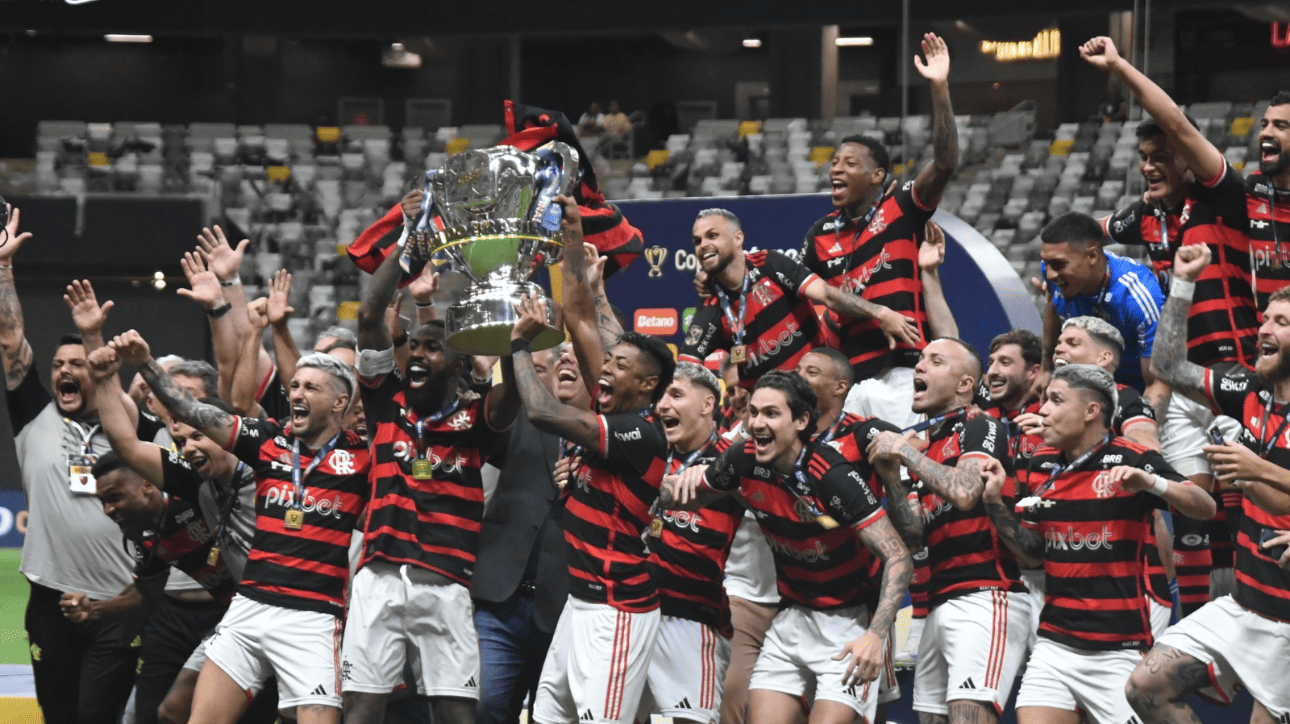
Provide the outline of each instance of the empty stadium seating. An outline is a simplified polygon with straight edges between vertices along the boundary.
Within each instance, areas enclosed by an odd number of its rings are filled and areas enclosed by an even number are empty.
[[[253,288],[283,265],[298,276],[293,302],[299,318],[292,325],[315,332],[346,313],[341,301],[357,299],[362,277],[337,254],[416,183],[422,169],[438,167],[450,153],[496,144],[505,134],[501,125],[479,125],[393,131],[385,126],[313,127],[301,124],[236,125],[228,123],[194,123],[177,126],[140,122],[43,121],[38,125],[34,167],[28,175],[12,174],[7,183],[31,194],[129,193],[204,196],[254,243],[243,277]],[[1034,138],[1034,105],[1024,104],[1005,113],[956,117],[962,154],[960,167],[940,206],[971,224],[995,244],[1023,277],[1038,275],[1039,230],[1052,216],[1072,210],[1103,216],[1141,194],[1134,123],[1062,123],[1049,141]],[[698,120],[689,133],[673,135],[645,158],[634,160],[593,159],[604,190],[609,199],[818,193],[828,189],[828,161],[839,140],[851,134],[869,135],[889,147],[895,174],[909,179],[931,159],[930,120],[926,115],[904,118],[846,117],[824,121],[799,118]],[[1239,170],[1254,157],[1255,127],[1266,105],[1207,103],[1189,109],[1201,129]]]

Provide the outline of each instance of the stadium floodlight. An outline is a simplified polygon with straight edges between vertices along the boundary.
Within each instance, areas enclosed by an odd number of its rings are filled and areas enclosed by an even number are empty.
[[[742,44],[744,48],[759,48],[762,46],[762,42],[760,39],[753,37],[743,39]]]
[[[65,0],[66,4],[71,5],[76,5],[89,3],[95,0]]]
[[[857,36],[855,37],[838,37],[835,41],[836,46],[842,47],[873,46],[874,38],[867,36]]]
[[[120,43],[151,43],[153,40],[153,36],[149,35],[125,34],[107,34],[103,36],[107,42]]]

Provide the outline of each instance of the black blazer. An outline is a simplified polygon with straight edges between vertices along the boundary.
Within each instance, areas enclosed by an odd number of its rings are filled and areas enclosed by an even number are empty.
[[[535,597],[535,623],[544,631],[553,632],[568,595],[568,575],[564,535],[559,519],[564,506],[558,502],[558,492],[552,472],[558,459],[558,436],[537,430],[529,420],[525,411],[520,412],[506,438],[500,440],[489,460],[500,469],[497,487],[483,517],[476,564],[472,578],[472,596],[481,601],[499,603],[511,598],[522,581],[529,558],[538,547]]]

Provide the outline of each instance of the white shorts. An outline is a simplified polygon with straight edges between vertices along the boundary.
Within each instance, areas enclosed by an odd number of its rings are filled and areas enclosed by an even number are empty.
[[[1046,585],[1046,572],[1042,569],[1023,569],[1019,570],[1023,580],[1027,585],[1029,591],[1028,595],[1031,600],[1031,630],[1029,635],[1026,650],[1026,658],[1034,648],[1038,640],[1038,631],[1040,623],[1040,617],[1046,601],[1045,589]]]
[[[419,695],[435,697],[443,696],[478,700],[480,665],[478,640],[473,621],[473,605],[468,588],[454,582],[445,584],[440,576],[416,567],[376,562],[365,565],[355,576],[350,595],[341,666],[343,692],[388,694],[403,685],[405,660],[409,657]]]
[[[1040,637],[1029,659],[1015,704],[1017,709],[1030,706],[1053,708],[1084,713],[1091,724],[1120,724],[1131,721],[1137,721],[1124,693],[1129,677],[1144,655],[1136,650],[1100,651],[1081,650]]]
[[[781,692],[794,697],[805,696],[808,701],[831,700],[853,708],[867,722],[873,721],[878,701],[878,692],[884,672],[880,672],[879,680],[845,687],[842,681],[849,661],[833,659],[846,644],[862,636],[866,631],[867,609],[863,606],[824,611],[812,610],[793,604],[776,615],[767,633],[749,683],[749,691],[759,689]]]
[[[195,648],[183,665],[182,669],[200,672],[207,660],[206,649],[207,642],[213,633],[203,638]]]
[[[651,712],[663,717],[699,722],[715,722],[718,718],[724,686],[725,672],[730,659],[731,643],[711,627],[690,620],[663,615],[660,621],[658,636],[648,666],[647,685],[639,706],[638,721],[648,722]]]
[[[959,700],[975,701],[993,706],[996,716],[1001,714],[1010,695],[1017,672],[1024,660],[1033,618],[1037,617],[1032,610],[1030,594],[988,590],[957,596],[932,608],[927,617],[921,641],[914,681],[913,710],[924,713],[948,715],[948,702]]]
[[[339,657],[342,622],[338,617],[320,612],[295,610],[258,602],[237,594],[220,624],[206,642],[206,654],[210,662],[221,669],[252,698],[270,676],[277,676],[280,708],[284,710],[306,705],[341,706]]]
[[[1163,605],[1155,599],[1149,596],[1147,598],[1150,622],[1153,641],[1158,639],[1170,625],[1172,614],[1172,607]]]
[[[1189,477],[1202,474],[1211,476],[1212,470],[1201,447],[1210,444],[1208,429],[1217,424],[1227,440],[1236,440],[1241,431],[1240,423],[1229,417],[1217,416],[1206,406],[1200,404],[1181,394],[1173,394],[1170,400],[1160,432],[1160,439],[1164,457],[1181,475]]]
[[[876,377],[856,382],[849,392],[843,406],[843,410],[863,416],[877,417],[899,427],[904,428],[915,424],[921,420],[922,416],[912,411],[913,384],[914,370],[909,367],[891,367]]]
[[[1290,669],[1290,625],[1263,617],[1238,604],[1231,596],[1225,596],[1207,604],[1166,631],[1157,642],[1157,646],[1169,646],[1208,665],[1211,685],[1200,690],[1203,697],[1225,705],[1233,699],[1238,683],[1266,708],[1274,721],[1290,718],[1290,688],[1286,684],[1287,673]]]
[[[533,720],[542,724],[565,724],[569,722],[614,722],[630,724],[635,717],[646,681],[650,657],[658,634],[661,616],[658,610],[641,613],[624,612],[605,604],[592,603],[570,596],[562,612],[543,666],[533,709]]]

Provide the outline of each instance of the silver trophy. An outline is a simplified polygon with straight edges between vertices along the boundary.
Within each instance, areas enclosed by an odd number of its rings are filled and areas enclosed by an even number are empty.
[[[558,194],[570,195],[579,179],[577,151],[565,144],[552,141],[528,153],[508,145],[465,151],[448,158],[442,168],[428,171],[421,215],[403,250],[405,269],[415,260],[426,260],[434,270],[460,271],[470,282],[446,312],[447,345],[462,354],[509,355],[511,331],[518,318],[515,308],[524,294],[547,297],[546,291],[531,279],[541,269],[560,261],[564,249],[560,228],[562,209],[553,199]],[[554,304],[547,298],[548,328],[532,341],[532,350],[551,348],[565,338],[555,324]]]

